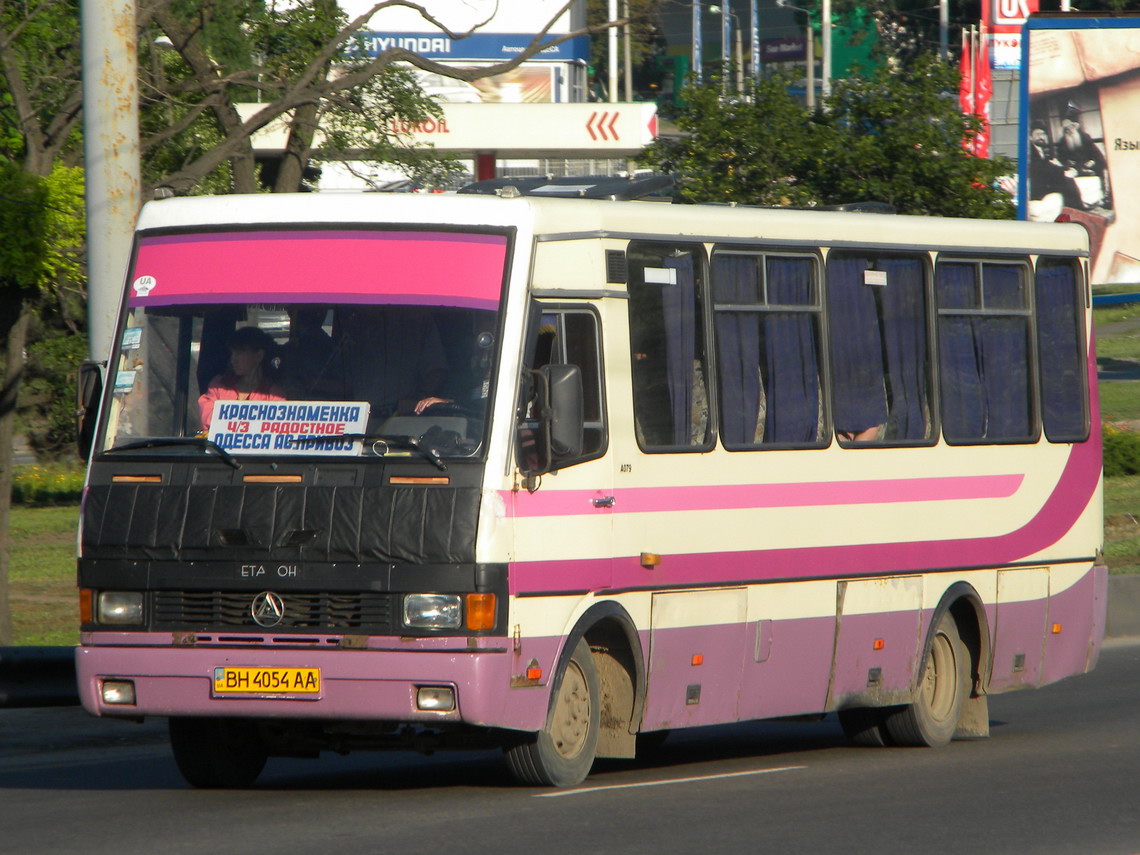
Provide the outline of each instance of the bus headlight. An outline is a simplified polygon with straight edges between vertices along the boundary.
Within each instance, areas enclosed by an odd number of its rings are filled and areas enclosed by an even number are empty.
[[[98,599],[97,622],[107,624],[139,625],[143,623],[143,594],[138,592],[110,592],[100,592]]]
[[[462,615],[461,598],[457,595],[431,594],[409,594],[404,597],[403,622],[406,627],[429,629],[458,629],[462,624]]]

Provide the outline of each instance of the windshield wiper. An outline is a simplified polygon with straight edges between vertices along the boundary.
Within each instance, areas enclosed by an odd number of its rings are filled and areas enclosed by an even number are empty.
[[[151,448],[186,445],[197,447],[207,451],[216,453],[225,463],[235,469],[242,469],[242,464],[237,459],[214,441],[204,437],[173,437],[169,438],[157,438],[132,442],[114,447],[103,452],[107,454]]]
[[[347,439],[360,440],[365,442],[382,443],[386,445],[410,449],[418,453],[433,464],[439,471],[447,471],[447,466],[443,461],[437,449],[420,441],[415,437],[408,435],[358,434],[344,434],[343,437]]]

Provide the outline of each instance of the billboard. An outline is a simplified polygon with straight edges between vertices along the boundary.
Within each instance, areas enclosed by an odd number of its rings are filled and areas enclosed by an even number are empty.
[[[1097,17],[1072,14],[1030,18],[1024,31],[1021,113],[1019,215],[1024,219],[1042,221],[1066,219],[1083,224],[1089,230],[1093,284],[1140,283],[1140,196],[1127,191],[1140,180],[1140,16]]]

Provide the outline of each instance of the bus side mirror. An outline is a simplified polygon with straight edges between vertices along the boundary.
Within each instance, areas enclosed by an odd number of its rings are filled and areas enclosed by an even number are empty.
[[[581,455],[584,442],[584,400],[581,370],[577,365],[550,364],[535,370],[524,372],[525,395],[530,402],[525,408],[528,414],[524,424],[520,424],[519,441],[520,467],[526,476],[527,489],[532,492],[538,487],[538,476],[558,469],[558,461],[571,460]]]
[[[79,367],[77,382],[76,415],[76,435],[79,455],[85,460],[89,457],[93,443],[99,405],[102,397],[103,383],[103,370],[106,363],[88,360],[83,362]]]
[[[562,364],[549,364],[541,368],[545,385],[549,391],[549,449],[554,458],[574,458],[582,454],[584,425],[583,386],[580,368],[576,365]]]

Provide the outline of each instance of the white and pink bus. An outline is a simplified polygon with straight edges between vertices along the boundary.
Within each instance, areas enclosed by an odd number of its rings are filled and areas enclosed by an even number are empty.
[[[1048,683],[1094,667],[1105,626],[1100,444],[1091,339],[1086,234],[1079,226],[504,195],[496,196],[272,195],[174,199],[147,204],[141,216],[92,447],[78,567],[84,613],[77,668],[83,706],[99,717],[166,717],[181,773],[196,786],[248,786],[270,758],[368,749],[502,746],[513,774],[528,784],[567,786],[583,781],[596,757],[634,757],[639,734],[743,720],[833,714],[859,744],[935,746],[988,734],[988,695]]]

